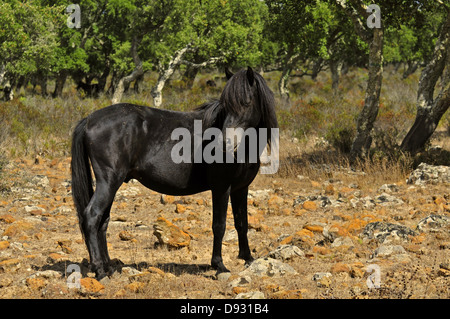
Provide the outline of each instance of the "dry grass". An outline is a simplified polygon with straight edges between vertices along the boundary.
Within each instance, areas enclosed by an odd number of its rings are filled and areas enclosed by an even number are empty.
[[[308,77],[292,78],[290,83],[291,97],[290,107],[283,105],[277,95],[277,84],[280,74],[276,72],[263,74],[269,85],[275,93],[279,125],[281,134],[288,138],[294,137],[301,142],[315,141],[310,147],[315,147],[318,141],[326,140],[332,147],[347,152],[355,132],[355,122],[363,103],[367,71],[360,69],[352,69],[341,77],[338,90],[334,92],[331,88],[331,78],[329,72],[321,72],[315,82]],[[63,93],[64,97],[55,99],[45,98],[31,93],[31,86],[16,93],[17,98],[13,101],[0,103],[0,121],[2,125],[1,139],[4,143],[5,155],[12,158],[19,156],[33,157],[37,155],[55,156],[68,155],[71,132],[77,121],[94,111],[110,105],[110,98],[104,94],[97,98],[86,98],[83,93],[78,93],[73,82],[69,80]],[[386,153],[391,148],[399,143],[413,122],[415,114],[415,101],[419,72],[404,80],[388,67],[384,75],[379,114],[375,126],[373,145],[379,150]],[[192,88],[188,89],[180,73],[176,73],[172,80],[167,84],[163,92],[163,107],[167,109],[187,111],[211,99],[219,97],[225,82],[221,74],[205,72],[198,75]],[[151,73],[146,75],[145,81],[140,85],[140,93],[135,93],[132,86],[124,96],[123,102],[152,106],[153,102],[150,91],[156,80],[156,74]],[[450,115],[446,114],[438,128],[443,132],[450,130]],[[215,80],[217,87],[212,87],[205,84],[209,80]],[[53,83],[49,83],[49,92]]]
[[[300,176],[306,176],[315,180],[326,180],[332,178],[340,178],[341,173],[353,172],[361,185],[377,183],[381,180],[396,181],[403,179],[414,166],[425,160],[433,164],[450,164],[445,158],[450,148],[450,113],[444,116],[432,140],[433,145],[440,145],[443,151],[433,150],[412,158],[400,153],[397,146],[414,120],[416,91],[419,74],[418,72],[403,81],[400,75],[387,68],[384,76],[379,115],[375,125],[373,140],[373,148],[368,158],[356,161],[350,158],[347,153],[355,133],[355,122],[363,103],[366,75],[365,70],[353,69],[341,77],[338,92],[331,90],[331,79],[328,72],[321,72],[315,82],[308,77],[294,78],[290,81],[291,95],[291,104],[287,107],[282,105],[277,93],[277,84],[280,74],[276,72],[263,74],[276,96],[278,118],[281,136],[280,155],[282,161],[277,176],[282,178]],[[72,131],[77,121],[94,111],[110,105],[109,96],[103,95],[95,99],[85,97],[76,92],[74,84],[70,80],[64,91],[64,98],[52,99],[30,94],[30,88],[18,92],[16,100],[1,103],[0,112],[0,144],[2,151],[0,155],[0,173],[8,161],[20,157],[24,157],[33,159],[37,156],[52,158],[69,155]],[[224,77],[206,72],[198,75],[191,90],[186,88],[186,84],[178,72],[167,85],[163,93],[164,108],[175,110],[187,111],[213,98],[219,97],[225,82]],[[136,94],[131,86],[128,93],[124,95],[123,102],[152,106],[151,88],[156,80],[156,74],[148,74],[145,81],[141,84],[141,93]],[[206,82],[212,79],[217,83],[216,87],[207,86]],[[4,182],[0,187],[5,188]]]
[[[352,183],[356,183],[360,189],[366,190],[376,185],[391,183],[395,183],[406,178],[412,170],[413,159],[406,155],[396,160],[390,159],[387,157],[377,157],[361,159],[354,161],[350,158],[348,154],[344,154],[330,147],[321,140],[317,138],[307,142],[299,142],[294,139],[287,139],[285,136],[280,142],[280,168],[277,175],[282,178],[296,177],[300,179],[306,178],[320,183],[327,181],[340,181],[347,185]]]

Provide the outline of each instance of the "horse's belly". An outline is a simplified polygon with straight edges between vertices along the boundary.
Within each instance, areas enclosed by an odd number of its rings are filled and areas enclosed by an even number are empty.
[[[193,173],[189,167],[184,168],[178,167],[177,168],[171,167],[165,167],[154,166],[142,171],[136,171],[131,174],[131,177],[135,179],[148,188],[163,194],[172,195],[188,195],[197,193],[208,190],[208,187],[204,181],[203,174]]]
[[[163,194],[177,196],[181,196],[194,194],[208,190],[208,188],[199,186],[199,185],[191,187],[182,188],[175,185],[171,185],[164,183],[159,183],[152,180],[139,180],[143,185],[150,189]]]

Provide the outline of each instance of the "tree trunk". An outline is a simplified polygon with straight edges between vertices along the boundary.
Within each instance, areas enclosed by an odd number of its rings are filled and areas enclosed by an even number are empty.
[[[402,142],[401,146],[401,150],[414,154],[422,150],[434,132],[441,118],[445,113],[448,109],[450,105],[450,96],[447,94],[446,98],[437,101],[436,105],[430,108],[417,113],[416,118],[414,123]]]
[[[122,97],[126,86],[137,78],[143,74],[143,68],[142,63],[137,53],[137,49],[140,41],[135,36],[132,41],[131,52],[135,66],[135,67],[132,73],[120,79],[118,84],[115,89],[114,94],[112,100],[112,104],[120,103]]]
[[[44,76],[40,77],[41,94],[42,97],[46,97],[48,96],[47,91],[47,76]]]
[[[102,74],[98,80],[98,94],[102,93],[105,91],[106,81],[107,83],[107,78],[110,72],[110,64],[107,60],[104,72]]]
[[[316,81],[317,77],[323,66],[324,60],[323,58],[318,58],[313,64],[311,78],[312,80]]]
[[[345,75],[349,72],[350,67],[349,63],[348,63],[345,61],[343,61],[340,72],[340,75],[341,77]]]
[[[378,113],[379,105],[379,101],[382,83],[383,67],[383,28],[374,28],[372,42],[370,43],[369,58],[369,76],[365,96],[364,106],[358,118],[356,136],[353,142],[351,150],[351,154],[359,157],[369,150],[372,142],[372,138],[371,133]]]
[[[357,132],[351,148],[351,152],[353,158],[362,156],[364,152],[368,151],[371,145],[372,141],[371,133],[378,113],[380,92],[381,92],[383,67],[383,23],[378,27],[373,28],[371,33],[365,28],[366,20],[369,16],[362,1],[360,0],[349,1],[341,0],[335,0],[338,5],[342,8],[353,22],[354,27],[357,34],[362,40],[369,44],[369,76],[365,96],[365,100],[363,109],[359,115],[357,123]]]
[[[280,95],[283,102],[283,104],[288,105],[290,101],[290,98],[288,86],[289,77],[292,70],[291,66],[284,66],[282,72],[278,85]]]
[[[20,76],[16,82],[15,86],[16,92],[20,92],[21,88],[25,86],[26,78],[25,76]]]
[[[188,89],[192,89],[195,79],[199,71],[199,68],[192,66],[188,65],[183,75],[184,82],[186,83],[186,88]]]
[[[144,74],[143,74],[139,76],[135,80],[133,89],[135,94],[139,94],[140,92],[140,84],[143,82],[144,78]]]
[[[13,99],[14,95],[13,87],[11,85],[9,81],[4,85],[3,91],[4,95],[3,100],[5,101],[9,101]]]
[[[283,61],[282,72],[278,85],[280,95],[285,106],[289,106],[290,102],[290,98],[288,86],[288,82],[292,71],[295,65],[300,58],[300,54],[293,54],[293,48],[289,48],[287,55]]]
[[[3,100],[6,101],[12,100],[14,95],[13,89],[11,84],[10,81],[7,81],[5,85],[3,87]],[[6,67],[3,65],[1,65],[0,70],[0,86],[2,86],[4,81],[6,81]]]
[[[414,123],[402,142],[400,147],[404,152],[415,153],[422,150],[434,132],[441,118],[449,108],[450,104],[450,10],[448,10],[447,16],[438,39],[436,42],[432,57],[430,61],[423,70],[419,82],[417,100],[416,106],[417,110],[416,118]],[[441,77],[441,89],[438,95],[434,99],[434,90],[439,77]]]
[[[1,65],[0,68],[0,86],[2,85],[5,78],[6,73],[6,69],[5,65]]]
[[[181,63],[187,65],[187,68],[184,74],[183,73],[183,78],[186,84],[186,89],[191,89],[194,83],[196,77],[200,69],[216,63],[222,59],[221,57],[212,57],[205,61],[202,61],[200,56],[196,55],[195,54],[193,62],[182,60]]]
[[[114,70],[112,74],[111,80],[108,88],[106,94],[111,96],[112,95],[114,94],[115,90],[115,89],[118,85],[118,83],[121,77],[121,74],[118,73],[118,71]]]
[[[407,63],[407,67],[405,71],[403,72],[402,79],[406,79],[407,78],[416,71],[419,65],[419,62],[415,61],[408,61]]]
[[[66,79],[68,74],[66,70],[60,70],[56,79],[55,87],[54,91],[52,95],[53,98],[60,97],[62,96],[62,93]]]
[[[186,84],[186,88],[188,89],[192,89],[196,77],[200,69],[201,68],[196,65],[202,62],[201,57],[197,54],[199,53],[195,53],[194,55],[193,53],[193,63],[188,63],[186,69],[186,70],[183,75],[183,79]]]
[[[336,93],[339,85],[339,81],[342,67],[342,62],[340,61],[330,60],[329,65],[330,63],[330,67],[332,82],[332,88],[334,93]]]
[[[166,69],[162,69],[159,74],[157,82],[151,91],[151,95],[152,95],[155,107],[160,107],[162,103],[162,91],[167,80],[169,80],[175,70],[181,62],[184,55],[189,49],[189,45],[175,52],[174,56],[171,59]]]

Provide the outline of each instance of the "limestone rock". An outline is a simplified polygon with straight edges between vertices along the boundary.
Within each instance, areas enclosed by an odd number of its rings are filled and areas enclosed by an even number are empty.
[[[124,230],[119,233],[119,238],[123,241],[130,241],[134,239],[133,233],[132,235],[129,231]]]
[[[295,274],[297,273],[294,268],[287,264],[275,259],[271,258],[260,258],[254,261],[247,269],[240,273],[241,276],[249,275],[266,276],[270,277],[279,276],[283,276],[287,274]]]
[[[318,272],[320,273],[315,273],[312,278],[313,281],[315,281],[318,287],[327,288],[331,285],[331,282],[332,274],[328,272]]]
[[[417,226],[417,230],[422,231],[422,232],[427,230],[434,231],[435,231],[442,227],[450,224],[450,218],[444,215],[438,215],[432,214],[419,221]]]
[[[191,239],[189,235],[183,231],[178,227],[163,217],[159,217],[153,226],[154,232],[153,234],[157,237],[159,244],[168,246],[170,248],[176,248],[189,247]]]
[[[185,212],[186,211],[186,207],[184,205],[180,204],[176,204],[175,212],[179,214],[181,214]]]
[[[382,194],[376,197],[375,200],[376,203],[381,205],[382,206],[393,205],[397,205],[404,204],[403,200],[400,199],[387,193],[382,193]]]
[[[250,292],[246,292],[240,293],[233,299],[264,299],[265,297],[264,293],[263,293],[259,291],[252,291]]]
[[[32,279],[34,278],[38,278],[53,279],[57,279],[62,277],[62,275],[60,272],[53,270],[42,270],[44,271],[39,271],[29,276],[28,278]]]
[[[251,277],[249,276],[241,276],[243,277],[239,277],[233,280],[228,284],[230,288],[239,287],[251,283]]]
[[[399,187],[394,183],[395,184],[385,184],[380,187],[378,191],[380,192],[387,193],[397,192],[399,191]]]
[[[399,238],[403,240],[408,240],[410,236],[414,236],[418,235],[416,232],[405,226],[401,225],[383,222],[374,222],[366,225],[361,235],[362,238],[372,239],[376,239],[377,241],[381,243],[385,242],[388,237],[391,239],[395,239]]]
[[[44,279],[40,278],[27,278],[26,281],[26,285],[33,290],[39,290],[45,287],[46,283],[46,282]]]
[[[376,249],[374,253],[374,257],[388,257],[401,254],[406,254],[406,252],[404,248],[400,245],[381,245]]]
[[[421,163],[410,175],[407,180],[407,184],[423,185],[427,184],[450,183],[450,166],[437,166],[429,165],[425,163]]]
[[[303,251],[298,248],[297,246],[291,245],[281,245],[274,250],[270,252],[267,256],[268,257],[283,261],[291,260],[292,259],[296,257],[302,257],[305,255]]]

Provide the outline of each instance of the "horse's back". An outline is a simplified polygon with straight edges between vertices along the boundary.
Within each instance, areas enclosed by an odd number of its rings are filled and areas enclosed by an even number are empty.
[[[89,151],[94,170],[98,172],[105,169],[113,170],[123,177],[124,181],[134,178],[149,188],[162,193],[177,195],[185,195],[207,190],[205,172],[202,165],[191,163],[175,163],[172,158],[172,148],[180,141],[171,139],[172,132],[175,128],[184,127],[192,132],[194,120],[200,116],[194,112],[177,112],[123,103],[109,106],[92,113],[88,119],[86,131],[86,142],[89,147]]]

